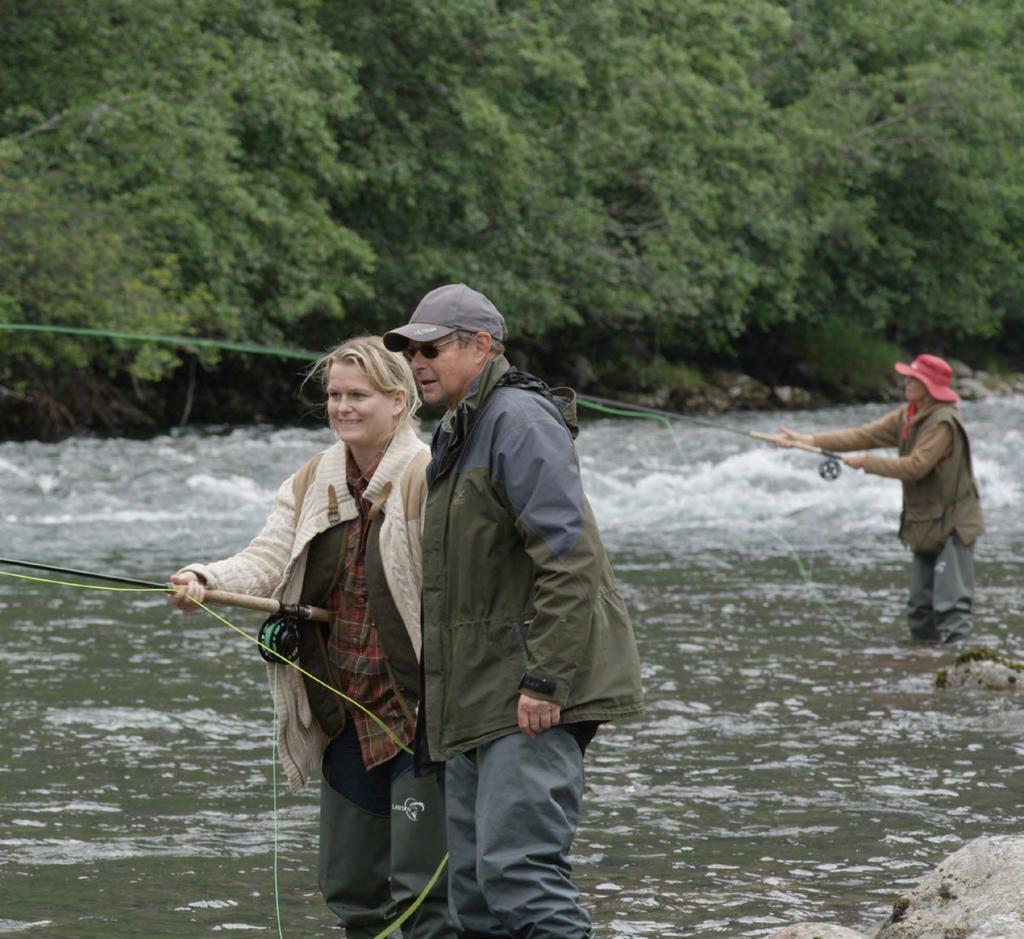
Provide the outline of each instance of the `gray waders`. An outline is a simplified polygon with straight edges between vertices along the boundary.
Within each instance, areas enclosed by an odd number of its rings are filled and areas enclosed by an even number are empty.
[[[374,814],[335,791],[325,779],[321,781],[319,860],[319,885],[327,905],[338,917],[348,939],[372,939],[399,916],[415,901],[436,871],[445,852],[444,775],[433,774],[416,779],[411,768],[393,780],[390,793],[391,810],[388,815]],[[390,935],[404,939],[454,939],[455,935],[447,917],[447,872],[443,871],[431,892],[401,928]]]
[[[967,638],[970,633],[974,586],[974,565],[973,553],[954,532],[937,556],[914,554],[913,560],[911,586],[907,617],[911,636],[916,639],[933,641],[952,642]]]
[[[533,939],[587,939],[592,935],[589,916],[578,904],[578,892],[571,880],[570,850],[576,829],[584,782],[583,753],[573,734],[556,727],[531,739],[518,732],[481,745],[468,755],[460,754],[447,763],[447,809],[452,919],[462,939],[498,939],[502,937],[529,937]]]

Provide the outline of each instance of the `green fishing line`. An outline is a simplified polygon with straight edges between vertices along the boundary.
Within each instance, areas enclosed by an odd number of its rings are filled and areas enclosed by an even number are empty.
[[[133,341],[150,342],[187,347],[210,348],[246,353],[314,361],[320,358],[320,353],[309,351],[258,345],[190,336],[140,333],[95,328],[0,322],[0,330],[65,334]]]
[[[262,346],[196,337],[156,334],[136,333],[94,328],[13,323],[0,323],[0,330],[46,332],[93,336],[134,341],[148,341],[187,347],[192,346],[315,361],[320,355],[311,351]],[[804,583],[834,623],[844,632],[862,641],[869,640],[841,618],[811,578],[796,549],[788,539],[765,522],[758,520],[758,524],[782,544],[792,558]],[[671,420],[667,416],[624,407],[611,406],[589,400],[584,394],[575,399],[582,406],[614,416],[656,420],[668,429],[681,455],[685,457],[685,450]],[[345,696],[307,673],[302,673],[337,694]],[[238,630],[249,639],[260,644],[254,638]],[[712,422],[700,422],[712,428]]]
[[[814,598],[835,624],[845,633],[861,641],[869,641],[869,637],[865,636],[843,620],[828,601],[819,587],[814,583],[794,545],[783,535],[764,521],[754,519],[758,524],[784,546],[793,560],[802,579]],[[620,407],[613,407],[588,400],[584,397],[577,397],[578,403],[590,409],[616,416],[651,419],[659,421],[669,429],[681,457],[685,459],[686,454],[681,441],[670,419],[660,414]]]
[[[276,771],[277,757],[277,685],[278,673],[275,668],[272,695],[273,706],[272,715],[272,744],[271,755],[272,777],[272,812],[273,834],[273,874],[275,909],[279,934],[279,939],[284,939],[282,918],[280,908],[280,901],[278,851],[279,841],[277,789],[277,775]]]

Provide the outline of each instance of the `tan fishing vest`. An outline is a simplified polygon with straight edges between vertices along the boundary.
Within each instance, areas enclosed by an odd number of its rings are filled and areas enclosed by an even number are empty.
[[[901,438],[899,448],[900,457],[908,455],[922,433],[942,423],[949,425],[953,438],[952,454],[942,459],[923,479],[903,482],[904,501],[899,533],[902,541],[916,554],[937,555],[954,531],[968,547],[985,531],[976,481],[974,476],[968,437],[958,410],[951,405],[940,405],[923,420],[912,424],[906,438]]]

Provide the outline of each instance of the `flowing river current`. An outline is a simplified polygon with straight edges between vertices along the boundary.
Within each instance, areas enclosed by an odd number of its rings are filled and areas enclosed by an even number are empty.
[[[1021,831],[1024,802],[1024,699],[990,692],[935,689],[934,676],[956,652],[907,642],[903,617],[911,560],[895,538],[900,502],[899,483],[846,470],[835,483],[818,478],[816,458],[703,427],[594,417],[585,411],[579,445],[585,484],[635,620],[649,706],[640,719],[603,728],[587,757],[587,793],[574,853],[576,877],[601,939],[707,936],[762,937],[790,921],[826,920],[873,933],[902,891],[971,837]],[[83,589],[0,576],[3,712],[0,759],[0,934],[33,937],[191,937],[219,933],[278,934],[277,902],[286,938],[338,936],[316,889],[317,790],[288,795],[271,762],[271,705],[254,645],[209,615],[175,613],[159,593]],[[0,555],[163,582],[183,562],[221,558],[241,548],[260,528],[278,483],[330,440],[329,432],[242,427],[193,429],[147,440],[76,438],[58,444],[0,443]],[[989,532],[978,546],[975,643],[1024,657],[1024,397],[965,404]],[[728,415],[725,424],[770,432],[781,421],[802,430],[854,425],[885,413],[881,404],[792,414]],[[255,634],[260,614],[220,608],[233,623]]]

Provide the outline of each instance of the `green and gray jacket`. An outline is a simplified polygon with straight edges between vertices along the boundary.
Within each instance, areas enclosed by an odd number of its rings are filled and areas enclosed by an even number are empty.
[[[430,756],[442,760],[517,731],[517,703],[520,692],[559,704],[563,723],[607,720],[638,712],[643,705],[638,655],[632,626],[583,489],[573,440],[576,430],[574,395],[563,401],[538,380],[511,368],[503,355],[489,362],[468,398],[441,423],[433,439],[423,537],[423,633],[424,711]]]

